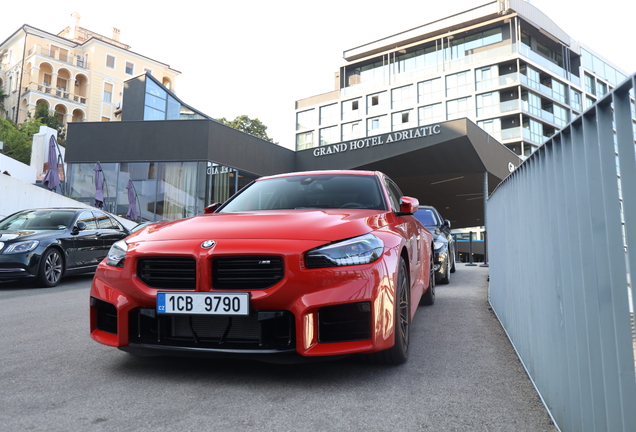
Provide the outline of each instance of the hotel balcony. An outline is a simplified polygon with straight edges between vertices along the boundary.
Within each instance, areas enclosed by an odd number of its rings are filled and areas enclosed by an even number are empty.
[[[54,87],[42,84],[31,82],[28,86],[24,87],[22,95],[23,96],[30,92],[40,93],[40,94],[53,97],[61,100],[68,101],[78,104],[87,105],[87,98],[84,96],[76,94],[66,91],[66,89],[62,87]]]
[[[75,53],[58,47],[46,48],[36,44],[36,45],[29,49],[26,58],[36,54],[79,68],[87,70],[90,69],[90,64],[85,59],[83,53]]]

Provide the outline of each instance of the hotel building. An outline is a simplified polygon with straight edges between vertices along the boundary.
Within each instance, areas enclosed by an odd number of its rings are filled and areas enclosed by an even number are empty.
[[[471,120],[519,156],[528,156],[547,139],[594,103],[597,99],[626,78],[625,73],[579,42],[573,40],[545,14],[528,2],[520,0],[498,0],[343,52],[346,62],[335,75],[335,90],[296,101],[296,149],[301,150],[378,135],[465,117]]]
[[[131,51],[131,47],[119,41],[120,30],[112,28],[112,37],[106,37],[81,27],[79,14],[73,13],[73,24],[54,35],[25,24],[0,44],[0,85],[7,97],[4,102],[6,117],[19,124],[27,120],[29,113],[33,114],[37,105],[44,102],[57,115],[59,120],[65,125],[71,122],[98,121],[115,121],[120,119],[124,82],[133,76],[145,73],[151,73],[166,87],[174,91],[175,79],[180,73],[168,65]]]

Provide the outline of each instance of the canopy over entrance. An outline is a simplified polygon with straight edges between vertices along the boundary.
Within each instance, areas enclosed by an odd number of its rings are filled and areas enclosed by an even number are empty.
[[[382,171],[397,182],[404,194],[418,198],[421,205],[431,205],[437,208],[444,218],[449,219],[454,228],[479,226],[484,225],[484,181],[487,176],[488,194],[522,161],[515,154],[466,118],[442,123],[382,134],[377,136],[314,148],[297,152],[296,169],[358,169]]]

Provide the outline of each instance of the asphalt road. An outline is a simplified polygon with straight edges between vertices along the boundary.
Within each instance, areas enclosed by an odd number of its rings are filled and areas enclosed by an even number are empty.
[[[419,309],[412,325],[410,359],[400,367],[384,367],[364,364],[352,358],[334,362],[293,365],[277,365],[244,361],[214,361],[201,359],[139,358],[91,341],[88,331],[88,312],[90,276],[79,276],[67,279],[55,289],[27,289],[0,282],[0,431],[388,431],[556,431],[503,331],[487,304],[487,268],[459,266],[449,285],[438,285],[436,305]]]

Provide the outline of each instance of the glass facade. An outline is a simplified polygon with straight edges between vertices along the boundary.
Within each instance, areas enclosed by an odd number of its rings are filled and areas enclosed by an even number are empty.
[[[245,185],[256,178],[257,176],[210,162],[147,162],[125,163],[106,163],[100,164],[103,173],[104,197],[104,210],[122,217],[126,216],[129,206],[127,185],[131,182],[139,215],[137,222],[148,221],[165,221],[194,216],[202,213],[205,207],[214,202],[223,202]],[[89,164],[69,164],[69,180],[70,196],[84,203],[93,204],[95,192],[95,163]]]
[[[191,109],[183,105],[174,97],[160,85],[156,83],[151,79],[147,77],[146,84],[144,106],[144,114],[143,119],[148,121],[153,120],[177,120],[200,119],[206,118],[205,116],[195,112]]]

